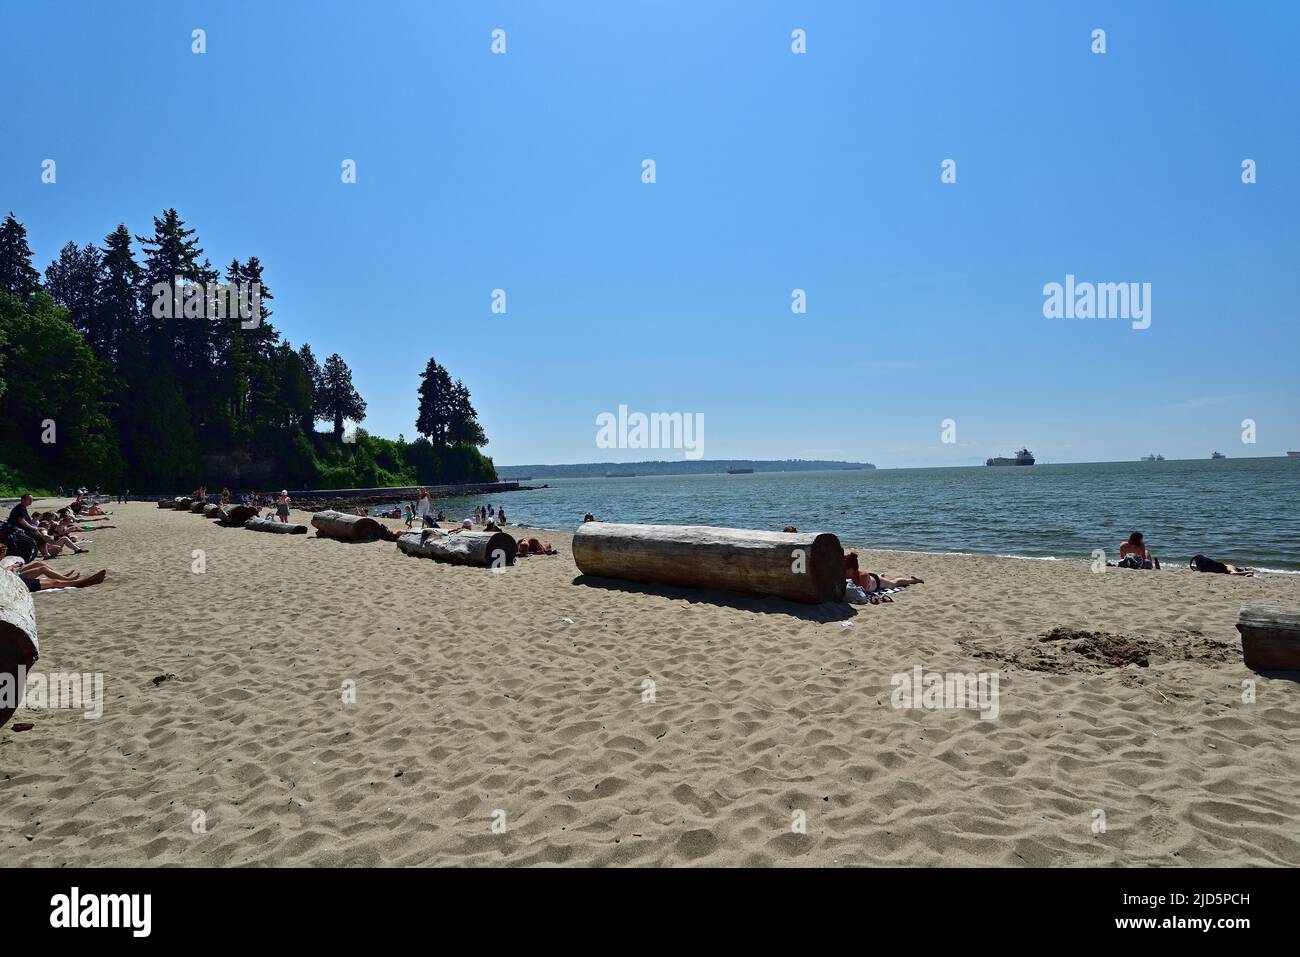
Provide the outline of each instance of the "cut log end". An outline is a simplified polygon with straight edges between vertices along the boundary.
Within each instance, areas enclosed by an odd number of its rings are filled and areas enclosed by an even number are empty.
[[[1241,636],[1244,663],[1250,669],[1260,671],[1300,671],[1300,610],[1265,604],[1243,604],[1236,626]]]

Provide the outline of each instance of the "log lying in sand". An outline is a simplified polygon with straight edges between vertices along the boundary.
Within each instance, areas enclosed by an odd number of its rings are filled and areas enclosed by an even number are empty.
[[[173,509],[175,506],[175,500],[162,499],[158,501],[157,506],[160,509]]]
[[[498,568],[514,564],[517,545],[515,539],[505,532],[471,531],[452,532],[433,528],[405,532],[397,538],[397,547],[405,554],[450,563]]]
[[[251,506],[241,505],[237,505],[226,508],[223,520],[225,524],[233,526],[242,526],[250,519],[258,516],[259,509]]]
[[[193,503],[193,499],[190,497],[176,497],[173,501],[172,507],[176,510],[181,511],[188,511]]]
[[[32,596],[18,574],[0,570],[0,727],[7,722],[24,698],[26,670],[32,666],[38,657],[38,648],[35,612]]]
[[[203,501],[196,501],[191,504],[189,511],[192,513],[199,514],[203,514],[207,506],[207,503]]]
[[[265,517],[255,517],[244,522],[244,528],[251,530],[284,534],[307,534],[307,525],[285,523]]]
[[[803,603],[837,602],[845,600],[844,552],[837,537],[831,534],[790,533],[698,526],[644,525],[590,522],[580,525],[573,538],[573,555],[578,568],[586,575],[700,588],[721,589],[766,596],[776,596]]]
[[[1236,627],[1241,635],[1244,664],[1254,670],[1275,670],[1300,671],[1300,609],[1290,609],[1275,605],[1257,604],[1243,604]]]
[[[331,510],[327,510],[313,514],[310,524],[317,529],[317,537],[321,537],[353,542],[370,541],[380,538],[384,527],[373,518],[351,515]]]
[[[225,510],[218,504],[209,504],[204,506],[202,513],[205,518],[225,520]]]

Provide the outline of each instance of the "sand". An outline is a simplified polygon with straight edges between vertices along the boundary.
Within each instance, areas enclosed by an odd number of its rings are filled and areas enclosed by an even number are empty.
[[[36,670],[104,673],[104,711],[98,720],[67,709],[23,709],[0,732],[0,860],[9,865],[1300,865],[1300,685],[1245,670],[1234,622],[1242,600],[1300,605],[1300,575],[1244,580],[1186,572],[1090,571],[1090,564],[861,551],[867,568],[926,579],[885,605],[815,607],[680,589],[576,583],[568,533],[545,533],[561,554],[527,559],[500,574],[401,556],[391,543],[354,544],[220,528],[198,516],[136,503],[112,506],[119,529],[93,533],[92,554],[58,560],[62,569],[110,569],[107,583],[90,589],[36,595],[42,657]],[[895,708],[893,676],[924,670],[998,674],[997,718],[969,709]],[[1242,701],[1245,680],[1254,681],[1254,703]]]

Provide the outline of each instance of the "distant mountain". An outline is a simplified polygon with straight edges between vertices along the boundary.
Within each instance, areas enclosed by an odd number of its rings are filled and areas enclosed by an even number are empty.
[[[559,465],[531,465],[497,466],[499,480],[508,481],[518,478],[565,478],[606,477],[611,474],[644,476],[651,475],[726,474],[729,469],[751,469],[755,472],[789,472],[850,469],[875,469],[874,464],[837,461],[791,459],[787,460],[694,460],[590,463]]]

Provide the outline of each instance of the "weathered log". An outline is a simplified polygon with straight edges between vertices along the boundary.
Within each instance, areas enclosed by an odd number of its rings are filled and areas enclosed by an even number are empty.
[[[313,514],[310,524],[317,529],[317,537],[321,537],[354,542],[377,540],[381,535],[383,527],[377,520],[364,516],[351,515],[331,510],[327,510]]]
[[[204,506],[202,514],[209,519],[216,519],[224,521],[226,516],[225,511],[221,505],[213,503]]]
[[[175,501],[171,499],[160,499],[157,503],[157,507],[160,509],[173,509],[175,506]]]
[[[251,518],[257,517],[259,513],[259,509],[252,506],[240,505],[226,507],[225,512],[224,523],[231,526],[242,526]]]
[[[173,501],[173,509],[180,511],[188,511],[193,503],[193,499],[190,497],[176,497]]]
[[[1253,670],[1273,670],[1300,671],[1300,610],[1265,604],[1243,604],[1236,626],[1241,636],[1244,665]]]
[[[397,538],[397,547],[405,554],[450,563],[498,568],[514,564],[517,546],[515,539],[505,532],[471,531],[452,532],[440,529],[431,528],[405,532]]]
[[[837,537],[833,534],[791,533],[699,526],[647,525],[588,522],[578,527],[573,540],[573,556],[579,570],[588,575],[699,588],[721,589],[766,596],[776,596],[803,603],[843,602],[845,593],[844,552]]]
[[[203,514],[207,506],[207,502],[199,500],[192,503],[189,509],[191,513],[198,514]]]
[[[248,520],[244,523],[244,528],[250,530],[286,534],[307,534],[307,525],[284,523],[268,517],[256,517]]]
[[[0,727],[5,724],[24,700],[26,673],[38,658],[38,647],[35,609],[31,594],[17,573],[0,570]]]

